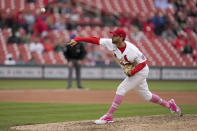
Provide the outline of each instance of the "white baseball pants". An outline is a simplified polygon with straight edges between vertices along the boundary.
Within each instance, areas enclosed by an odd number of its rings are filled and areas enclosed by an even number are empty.
[[[124,96],[128,91],[133,89],[137,93],[144,99],[147,101],[148,101],[152,98],[152,94],[149,90],[148,85],[146,80],[147,76],[148,78],[149,68],[147,64],[144,68],[133,76],[129,77],[126,77],[120,84],[117,89],[116,94]]]

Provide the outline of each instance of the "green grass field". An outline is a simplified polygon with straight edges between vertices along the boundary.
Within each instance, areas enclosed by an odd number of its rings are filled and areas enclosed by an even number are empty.
[[[36,89],[61,89],[66,88],[67,84],[67,81],[61,80],[0,80],[0,89],[25,89],[29,88]],[[197,91],[197,81],[148,81],[149,86],[150,90],[171,91]],[[83,82],[82,80],[82,85],[87,88],[92,89],[103,89],[105,90],[114,89],[114,91],[121,82],[120,80],[102,81],[98,81],[90,80],[92,81],[85,80]],[[76,84],[74,81],[73,86],[75,88],[76,88]]]
[[[110,105],[108,104],[67,104],[45,103],[22,103],[10,102],[0,102],[0,131],[8,130],[9,127],[17,125],[23,125],[40,123],[59,122],[71,121],[86,120],[92,120],[97,119],[105,113],[108,109]],[[0,80],[0,89],[36,89],[40,88],[45,89],[61,89],[65,88],[67,84],[66,81],[60,80]],[[153,104],[121,104],[120,108],[115,112],[114,116],[115,118],[119,117],[142,116],[164,114],[170,114],[168,110],[160,106]],[[170,91],[197,91],[197,82],[193,81],[179,81],[181,82],[173,81],[149,81],[149,86],[151,90]],[[107,89],[105,90],[113,89],[115,90],[118,85],[121,81],[83,81],[83,86],[92,89]],[[197,114],[197,105],[181,105],[183,110],[184,114]],[[73,85],[76,87],[76,84]]]

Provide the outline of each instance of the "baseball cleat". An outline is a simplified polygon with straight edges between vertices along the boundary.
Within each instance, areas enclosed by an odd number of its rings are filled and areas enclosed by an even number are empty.
[[[99,119],[94,121],[95,124],[103,124],[115,122],[113,120],[113,118],[114,117],[105,115],[103,116]]]
[[[172,99],[168,101],[170,105],[170,108],[169,108],[171,112],[172,113],[176,112],[178,115],[179,116],[183,116],[181,109],[181,108],[178,107],[175,102],[174,99]]]

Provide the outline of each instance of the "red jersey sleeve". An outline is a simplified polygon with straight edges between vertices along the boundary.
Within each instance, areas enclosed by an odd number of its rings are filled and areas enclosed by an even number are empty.
[[[94,37],[76,37],[73,39],[77,42],[86,42],[99,45],[100,38]]]
[[[141,70],[146,66],[146,62],[143,62],[139,64],[132,70],[131,69],[131,74],[134,75],[135,74]]]

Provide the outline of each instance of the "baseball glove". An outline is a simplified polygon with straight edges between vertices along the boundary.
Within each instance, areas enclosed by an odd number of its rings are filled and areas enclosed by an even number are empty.
[[[125,64],[124,67],[124,73],[128,76],[130,77],[131,75],[131,70],[132,70],[136,67],[131,64]]]

